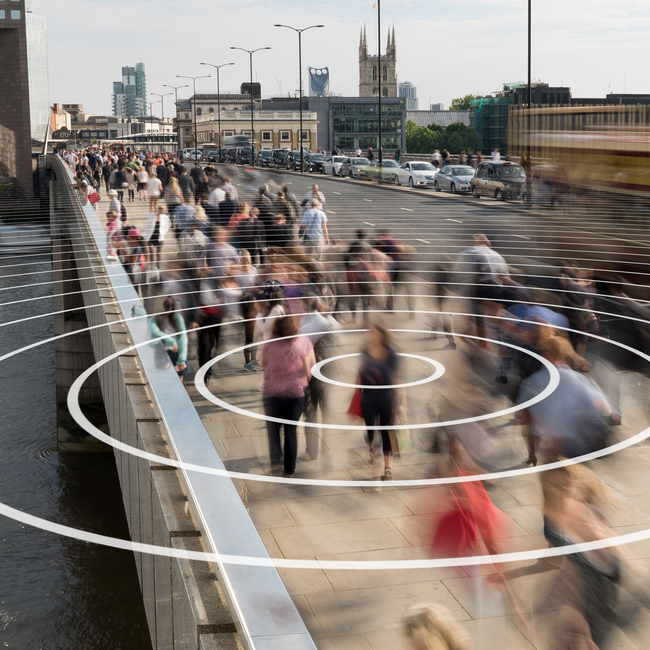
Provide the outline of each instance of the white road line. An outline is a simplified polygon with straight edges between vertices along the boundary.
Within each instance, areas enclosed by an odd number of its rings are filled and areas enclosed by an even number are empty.
[[[377,226],[373,223],[368,222],[364,222],[365,225],[369,225],[370,226],[375,227]]]
[[[365,199],[364,197],[363,201],[369,202],[373,202],[373,200]]]
[[[449,218],[445,220],[451,221],[453,222],[462,224],[463,222],[459,220]]]
[[[337,213],[330,210],[328,210],[329,213],[334,215],[338,214]]]
[[[332,192],[332,193],[337,195],[341,195],[341,193],[339,192]]]
[[[402,206],[401,210],[412,212],[414,211],[412,209],[404,208]]]
[[[524,239],[528,240],[532,239],[530,237],[514,234],[513,236]]]
[[[427,244],[430,244],[430,242],[422,239],[416,239],[416,241]]]

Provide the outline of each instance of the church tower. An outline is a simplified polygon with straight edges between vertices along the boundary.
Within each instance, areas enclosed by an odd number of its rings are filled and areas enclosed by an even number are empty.
[[[396,69],[396,55],[395,28],[389,29],[385,55],[368,55],[367,34],[366,27],[364,24],[361,29],[359,49],[359,97],[372,97],[378,95],[379,87],[379,75],[382,74],[381,83],[383,97],[398,97],[398,89]]]

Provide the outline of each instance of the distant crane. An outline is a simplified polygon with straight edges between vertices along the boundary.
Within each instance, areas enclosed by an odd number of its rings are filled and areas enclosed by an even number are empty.
[[[279,96],[282,96],[281,83],[281,82],[276,76],[276,80],[279,88]]]

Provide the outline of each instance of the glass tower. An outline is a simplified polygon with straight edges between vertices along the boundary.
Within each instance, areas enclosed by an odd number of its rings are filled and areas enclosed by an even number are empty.
[[[30,110],[31,130],[32,138],[43,141],[45,137],[46,128],[50,120],[50,97],[46,18],[33,13],[31,3],[27,1],[25,14],[26,24],[26,33]]]
[[[147,105],[145,64],[141,62],[136,64],[136,67],[122,67],[122,82],[113,82],[113,98],[112,103],[113,115],[125,117],[138,117],[147,115],[146,107]]]

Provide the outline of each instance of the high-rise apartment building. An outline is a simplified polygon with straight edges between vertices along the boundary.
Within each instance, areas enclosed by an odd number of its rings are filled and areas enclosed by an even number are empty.
[[[411,82],[407,81],[405,82],[399,83],[399,97],[406,99],[406,110],[418,110],[418,106],[417,89]]]
[[[25,17],[27,52],[29,94],[30,98],[30,111],[31,137],[42,142],[45,137],[45,132],[50,119],[50,103],[49,70],[47,40],[47,26],[45,17],[33,13],[32,3],[28,1],[25,4]]]
[[[113,83],[113,88],[112,111],[114,116],[129,117],[138,117],[147,115],[147,99],[145,65],[141,61],[134,67],[122,67],[122,80]]]

